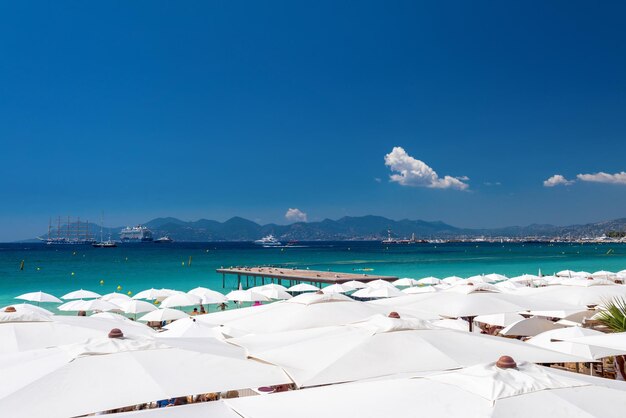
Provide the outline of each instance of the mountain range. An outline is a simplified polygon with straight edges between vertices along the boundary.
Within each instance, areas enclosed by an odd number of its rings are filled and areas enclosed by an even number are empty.
[[[177,241],[195,241],[200,242],[223,241],[252,241],[272,233],[282,241],[378,240],[386,238],[390,230],[392,238],[409,238],[414,234],[417,239],[454,238],[460,239],[480,236],[495,237],[542,237],[569,236],[574,237],[597,236],[613,231],[626,231],[626,218],[588,224],[565,226],[558,226],[543,224],[486,229],[477,229],[459,228],[440,221],[405,220],[393,220],[379,216],[368,215],[359,217],[344,217],[337,220],[326,219],[318,222],[299,222],[287,225],[270,224],[262,225],[240,217],[234,217],[224,222],[202,219],[195,221],[184,221],[173,217],[157,218],[142,224],[151,229],[155,238],[166,235]],[[119,233],[122,227],[104,229],[105,238],[119,239]],[[94,226],[92,233],[99,238],[99,226]],[[67,226],[61,225],[61,231],[65,230]],[[53,229],[52,237],[57,233]]]

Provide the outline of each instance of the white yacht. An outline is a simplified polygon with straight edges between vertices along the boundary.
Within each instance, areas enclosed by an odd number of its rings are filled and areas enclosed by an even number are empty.
[[[255,240],[254,243],[258,245],[262,245],[264,247],[271,247],[282,246],[281,242],[276,239],[272,234],[271,234],[258,240]]]

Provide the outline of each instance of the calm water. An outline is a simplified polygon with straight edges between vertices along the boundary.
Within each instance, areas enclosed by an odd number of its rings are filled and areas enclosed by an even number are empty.
[[[541,271],[546,275],[564,269],[593,271],[602,270],[618,271],[626,268],[626,245],[610,244],[595,245],[563,244],[427,244],[386,246],[377,242],[331,242],[306,244],[301,248],[262,248],[247,243],[219,243],[127,244],[111,249],[101,249],[88,246],[47,246],[43,244],[0,244],[0,307],[12,302],[13,297],[25,292],[41,290],[60,296],[72,290],[82,288],[104,293],[113,292],[120,285],[123,292],[135,292],[152,287],[164,287],[186,290],[201,285],[226,292],[236,285],[236,277],[227,282],[227,289],[222,289],[222,278],[214,270],[222,266],[273,264],[291,267],[351,272],[355,269],[373,268],[372,274],[419,278],[428,276],[443,277],[454,275],[465,277],[476,274],[495,272],[509,276]],[[24,259],[24,270],[19,269]],[[191,256],[191,266],[186,265]]]

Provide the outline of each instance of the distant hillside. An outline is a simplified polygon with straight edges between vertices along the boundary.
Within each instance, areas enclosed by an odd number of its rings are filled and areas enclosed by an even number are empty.
[[[432,222],[420,220],[393,220],[383,217],[370,215],[358,217],[346,217],[336,220],[326,219],[319,222],[300,222],[288,225],[278,225],[274,224],[260,225],[252,221],[239,217],[234,217],[224,222],[204,219],[190,222],[171,217],[153,219],[143,225],[151,229],[155,238],[166,235],[177,241],[252,241],[272,233],[283,241],[294,240],[305,241],[326,240],[379,240],[385,238],[390,229],[393,238],[409,238],[414,234],[419,239],[476,237],[477,236],[500,237],[512,237],[597,236],[613,231],[626,231],[626,218],[582,225],[575,225],[562,227],[551,225],[538,224],[490,229],[464,229],[455,227],[439,221]],[[103,233],[105,240],[110,234],[112,239],[119,239],[119,233],[122,227],[105,228]],[[93,224],[91,232],[97,239],[100,235],[100,226]],[[61,231],[67,230],[66,225],[61,225]],[[53,230],[51,235],[55,236],[57,231]]]

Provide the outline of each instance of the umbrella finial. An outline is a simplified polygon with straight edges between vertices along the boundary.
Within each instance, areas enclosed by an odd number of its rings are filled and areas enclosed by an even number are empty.
[[[398,312],[392,311],[394,312],[390,312],[388,316],[390,318],[399,319],[401,318]]]
[[[108,338],[116,339],[120,339],[124,337],[124,335],[122,331],[118,328],[113,328],[108,334]]]
[[[4,309],[4,312],[8,313],[12,313],[16,312],[16,308],[12,306],[9,306]]]
[[[506,356],[501,356],[496,363],[496,366],[502,369],[513,369],[517,368],[517,365],[513,358],[505,355]]]

